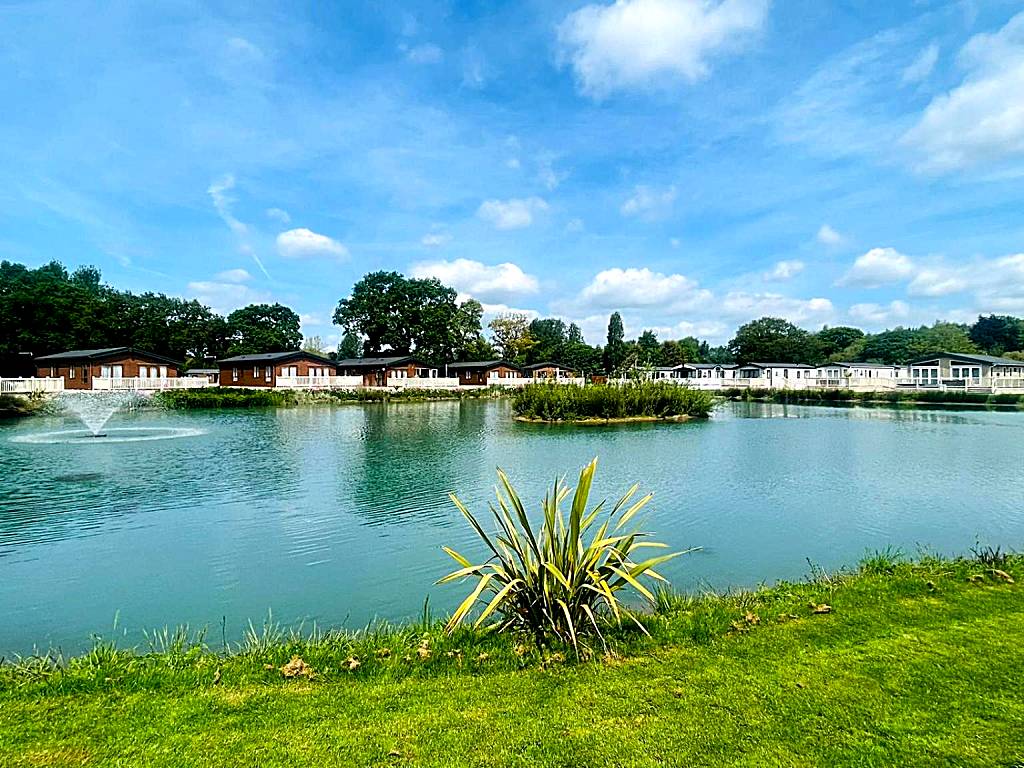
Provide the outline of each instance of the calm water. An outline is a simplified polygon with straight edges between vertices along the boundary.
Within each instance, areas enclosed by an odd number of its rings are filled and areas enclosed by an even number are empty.
[[[507,468],[533,508],[557,471],[577,469],[595,455],[601,457],[597,493],[615,497],[634,480],[656,493],[646,526],[675,547],[702,546],[702,551],[675,561],[665,572],[680,587],[749,585],[807,574],[807,558],[828,568],[854,563],[867,550],[893,545],[912,552],[920,545],[944,552],[966,552],[977,540],[1020,549],[1024,542],[1024,414],[1015,412],[840,409],[732,403],[705,423],[572,428],[512,423],[506,403],[444,403],[185,413],[142,412],[115,416],[108,427],[174,427],[203,434],[162,441],[57,445],[10,442],[12,437],[73,426],[68,419],[34,419],[0,425],[0,655],[53,645],[79,651],[94,631],[109,636],[115,620],[133,643],[142,629],[182,623],[208,627],[218,641],[223,616],[230,640],[239,637],[249,617],[257,623],[272,609],[276,621],[360,625],[375,616],[397,619],[417,615],[428,592],[437,609],[450,608],[464,589],[431,586],[450,567],[442,543],[471,554],[481,551],[446,496],[455,489],[473,509],[482,509],[490,495],[496,466]]]

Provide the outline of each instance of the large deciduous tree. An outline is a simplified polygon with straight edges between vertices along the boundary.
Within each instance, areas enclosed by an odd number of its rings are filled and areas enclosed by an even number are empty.
[[[232,355],[290,351],[299,350],[302,340],[299,315],[287,307],[277,303],[250,305],[231,313],[227,319],[230,342],[228,353]]]
[[[530,335],[529,330],[529,317],[522,313],[504,313],[492,319],[488,326],[491,332],[492,342],[504,360],[519,363],[524,363],[527,353],[536,343]]]
[[[743,362],[811,363],[815,353],[811,346],[808,332],[781,318],[764,317],[742,325],[728,345],[729,350],[736,359]]]
[[[979,316],[977,321],[970,327],[969,334],[971,341],[980,349],[990,354],[1001,355],[1006,352],[1024,349],[1024,321],[1012,316],[998,315]]]
[[[607,334],[607,342],[603,353],[605,371],[611,375],[619,372],[625,361],[627,350],[624,337],[624,325],[619,312],[613,312],[609,319]]]

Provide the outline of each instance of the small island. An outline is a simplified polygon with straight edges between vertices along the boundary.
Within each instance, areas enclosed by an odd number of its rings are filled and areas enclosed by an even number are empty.
[[[587,383],[579,385],[544,383],[528,384],[514,395],[512,407],[517,421],[537,423],[610,424],[640,422],[679,422],[708,416],[714,404],[714,398],[709,392],[696,390],[662,381],[639,380],[620,383]]]

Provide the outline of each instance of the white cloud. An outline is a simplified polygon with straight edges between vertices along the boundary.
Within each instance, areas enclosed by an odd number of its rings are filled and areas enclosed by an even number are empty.
[[[484,201],[480,206],[477,212],[478,217],[494,225],[497,229],[506,230],[524,228],[532,224],[534,214],[546,210],[549,205],[540,197],[531,197],[524,199],[513,198],[505,201],[494,199]]]
[[[819,229],[816,236],[817,241],[823,245],[832,246],[841,245],[844,241],[844,237],[836,230],[828,224],[823,224]]]
[[[854,321],[871,324],[878,327],[898,322],[906,319],[910,313],[910,306],[901,300],[894,300],[888,305],[882,305],[874,303],[861,303],[852,305],[849,310],[849,315]]]
[[[506,167],[513,170],[519,169],[521,165],[520,161],[517,157],[513,157],[506,160]]]
[[[967,289],[969,282],[961,271],[939,267],[937,268],[924,268],[920,269],[908,286],[908,293],[913,296],[940,297],[961,292]]]
[[[187,283],[187,293],[220,314],[227,314],[236,309],[254,303],[262,303],[268,300],[269,296],[265,292],[259,291],[238,282],[229,282],[216,280],[209,281],[195,281]]]
[[[327,236],[312,231],[306,228],[296,228],[279,234],[276,241],[278,251],[282,257],[292,259],[315,258],[323,257],[340,260],[348,257],[348,250],[343,244]]]
[[[304,313],[300,315],[300,323],[304,326],[322,326],[326,324],[320,316],[314,313]]]
[[[1001,160],[1024,152],[1024,12],[1015,15],[999,32],[974,35],[961,50],[957,61],[966,72],[963,82],[947,93],[933,99],[917,123],[902,136],[903,145],[920,155],[919,170],[945,172]]]
[[[452,240],[452,236],[450,234],[443,232],[429,232],[421,237],[421,244],[427,247],[441,247],[447,244]]]
[[[590,4],[569,14],[560,25],[558,34],[562,58],[571,62],[580,88],[586,94],[600,98],[615,90],[650,86],[666,79],[682,79],[693,83],[709,75],[711,55],[737,49],[766,21],[769,0],[617,0],[611,4]]]
[[[697,308],[713,299],[710,291],[700,288],[697,282],[681,274],[664,275],[646,268],[613,268],[599,272],[580,294],[578,301],[582,306],[597,308],[621,309],[647,307],[657,307],[667,314]]]
[[[232,209],[234,198],[229,194],[235,186],[235,177],[231,174],[227,174],[211,184],[207,191],[218,214],[236,235],[243,236],[248,235],[248,226],[233,216]]]
[[[574,218],[566,223],[565,232],[576,233],[584,231],[585,225],[582,219],[578,218]]]
[[[763,276],[766,281],[785,281],[791,279],[800,273],[805,269],[805,263],[799,260],[782,260],[777,262],[770,271],[766,272]]]
[[[215,275],[215,280],[222,282],[233,283],[240,283],[248,281],[252,279],[251,275],[247,270],[239,268],[223,271]]]
[[[434,44],[430,43],[424,43],[405,50],[406,58],[410,61],[417,64],[435,64],[441,62],[443,58],[443,52],[441,48]]]
[[[915,273],[915,267],[910,258],[892,248],[874,248],[857,258],[852,266],[838,282],[837,285],[870,288],[903,281],[910,278]]]
[[[284,209],[273,207],[267,209],[265,213],[268,217],[277,221],[285,225],[289,224],[291,221],[291,217]]]
[[[255,59],[259,59],[263,58],[263,53],[261,49],[250,41],[242,37],[236,36],[228,39],[227,44],[229,51],[235,54]]]
[[[523,271],[518,265],[508,262],[495,265],[486,265],[477,261],[462,258],[451,261],[422,262],[412,266],[412,275],[419,278],[433,277],[463,293],[482,302],[501,303],[517,297],[536,293],[540,288],[537,278]]]
[[[904,69],[902,76],[902,84],[908,84],[917,83],[927,79],[934,69],[939,57],[939,48],[937,44],[933,43],[925,48],[911,64]]]
[[[661,190],[644,185],[637,185],[632,196],[625,201],[620,208],[621,214],[625,216],[641,216],[647,218],[653,218],[669,213],[677,195],[675,185]]]
[[[822,323],[828,321],[834,314],[834,306],[829,299],[821,297],[806,299],[794,298],[774,293],[749,293],[740,291],[728,292],[721,303],[721,312],[726,316],[732,318],[738,322],[742,322],[764,316],[782,317],[794,323]]]

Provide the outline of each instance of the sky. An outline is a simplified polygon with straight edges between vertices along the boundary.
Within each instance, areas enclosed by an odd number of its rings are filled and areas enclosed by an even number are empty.
[[[653,328],[662,339],[694,335],[722,344],[741,323],[768,314],[809,328],[848,323],[870,330],[995,313],[1024,314],[1024,3],[998,0],[658,0],[299,3],[0,2],[0,258],[30,264],[95,265],[115,287],[200,299],[222,313],[253,302],[279,301],[300,312],[304,334],[337,344],[332,310],[364,273],[381,269],[435,277],[482,302],[488,315],[515,310],[577,322],[591,343],[603,343],[609,312],[621,310],[629,337]]]

